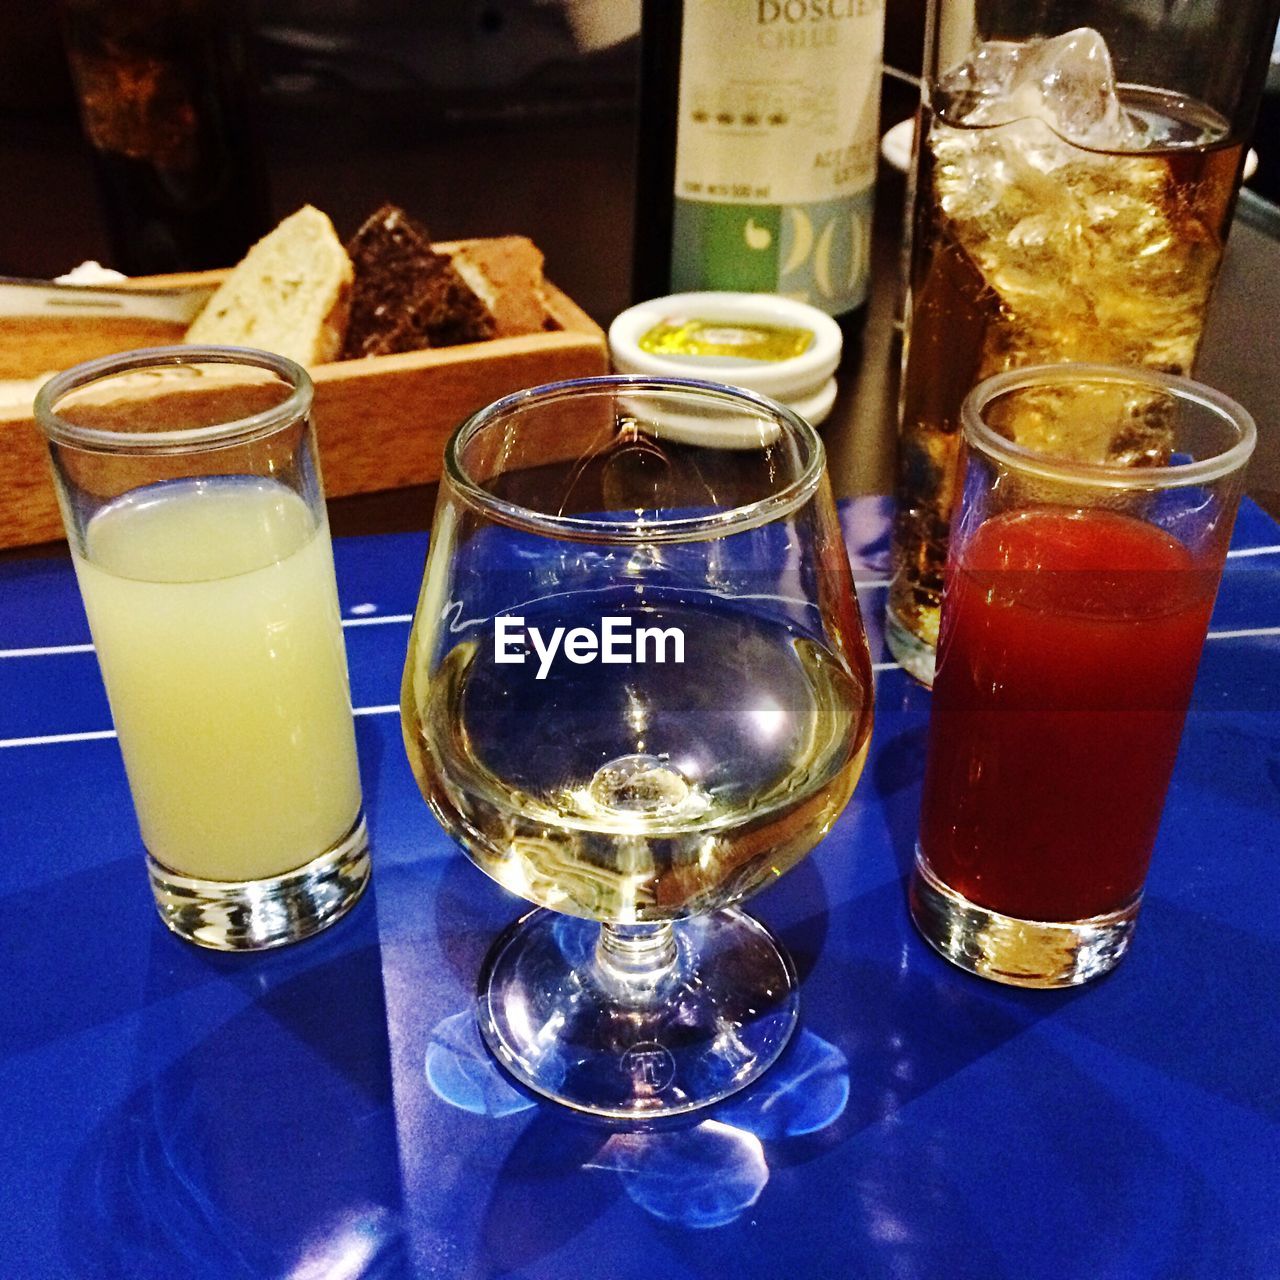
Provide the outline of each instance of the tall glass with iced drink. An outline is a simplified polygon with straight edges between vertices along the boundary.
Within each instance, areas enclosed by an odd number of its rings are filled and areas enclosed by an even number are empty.
[[[911,673],[931,684],[949,528],[960,479],[960,405],[971,386],[994,373],[1045,361],[1103,362],[1185,375],[1194,363],[1239,181],[1244,143],[1256,109],[1278,11],[1273,0],[1171,7],[1057,1],[1034,7],[985,0],[933,1],[926,47],[926,73],[914,179],[896,516],[887,625],[888,646]],[[1019,442],[1091,463],[1159,465],[1167,460],[1170,436],[1157,411],[1121,437],[1065,414],[1030,414],[1006,428]]]
[[[83,364],[45,384],[35,406],[49,445],[71,553],[110,704],[161,918],[180,937],[222,950],[254,949],[299,940],[339,918],[357,900],[369,877],[369,861],[343,639],[323,496],[309,414],[312,384],[302,368],[278,356],[233,348],[177,347],[137,352]]]

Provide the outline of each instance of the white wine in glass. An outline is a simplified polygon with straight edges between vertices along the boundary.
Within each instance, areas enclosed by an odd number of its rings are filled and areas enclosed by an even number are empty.
[[[450,444],[430,555],[406,665],[403,698],[405,743],[424,797],[474,861],[502,885],[541,907],[499,941],[481,978],[480,1025],[497,1058],[527,1087],[584,1111],[623,1118],[687,1112],[743,1087],[777,1058],[795,1021],[794,977],[788,960],[760,924],[732,908],[789,869],[821,839],[849,800],[865,759],[871,724],[871,668],[816,435],[804,422],[767,401],[707,384],[595,379],[538,388],[495,404],[465,423]],[[714,444],[691,444],[690,420],[703,421]]]

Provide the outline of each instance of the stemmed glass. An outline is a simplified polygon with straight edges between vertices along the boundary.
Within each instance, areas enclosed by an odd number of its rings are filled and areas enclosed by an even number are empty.
[[[693,381],[597,378],[541,386],[500,400],[463,423],[451,440],[401,692],[407,754],[428,805],[476,864],[498,882],[539,907],[510,928],[491,950],[478,983],[479,1026],[496,1059],[526,1087],[581,1111],[625,1119],[675,1114],[707,1105],[747,1085],[778,1057],[797,1019],[796,974],[776,940],[736,905],[786,872],[819,841],[848,802],[865,760],[872,719],[871,665],[817,434],[790,410],[751,394]]]

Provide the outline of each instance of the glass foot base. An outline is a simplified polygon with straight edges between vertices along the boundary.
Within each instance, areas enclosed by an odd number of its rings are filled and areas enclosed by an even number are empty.
[[[343,916],[361,896],[370,876],[367,828],[362,810],[349,832],[338,843],[302,867],[269,879],[240,882],[206,880],[179,875],[147,855],[148,872],[161,919],[173,933],[199,946],[226,951],[261,950],[299,941],[319,932]]]
[[[711,1104],[749,1085],[773,1063],[787,1043],[797,1020],[796,978],[789,958],[761,924],[740,911],[723,911],[665,925],[632,927],[638,948],[666,949],[667,961],[654,975],[647,967],[615,964],[601,943],[600,924],[539,909],[504,932],[490,952],[479,980],[478,1016],[481,1033],[495,1058],[517,1081],[538,1094],[585,1113],[614,1119],[643,1120],[679,1115]]]
[[[959,967],[984,978],[1012,985],[1039,988],[1051,988],[1080,985],[1111,971],[1130,946],[1140,904],[1140,895],[1118,911],[1070,922],[1038,922],[1005,915],[973,903],[942,882],[929,870],[918,853],[909,888],[909,911],[918,930],[937,951]]]
[[[936,655],[935,647],[926,643],[906,627],[891,610],[886,613],[885,626],[885,642],[894,659],[912,676],[926,686],[931,688],[934,680]]]

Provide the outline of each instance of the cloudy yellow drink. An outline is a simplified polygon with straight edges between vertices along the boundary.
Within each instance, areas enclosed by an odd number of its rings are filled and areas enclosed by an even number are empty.
[[[217,478],[157,485],[105,507],[90,522],[75,564],[115,721],[144,842],[153,859],[181,875],[213,880],[259,880],[299,867],[334,846],[351,828],[361,804],[345,657],[327,529],[294,492],[267,479]]]

